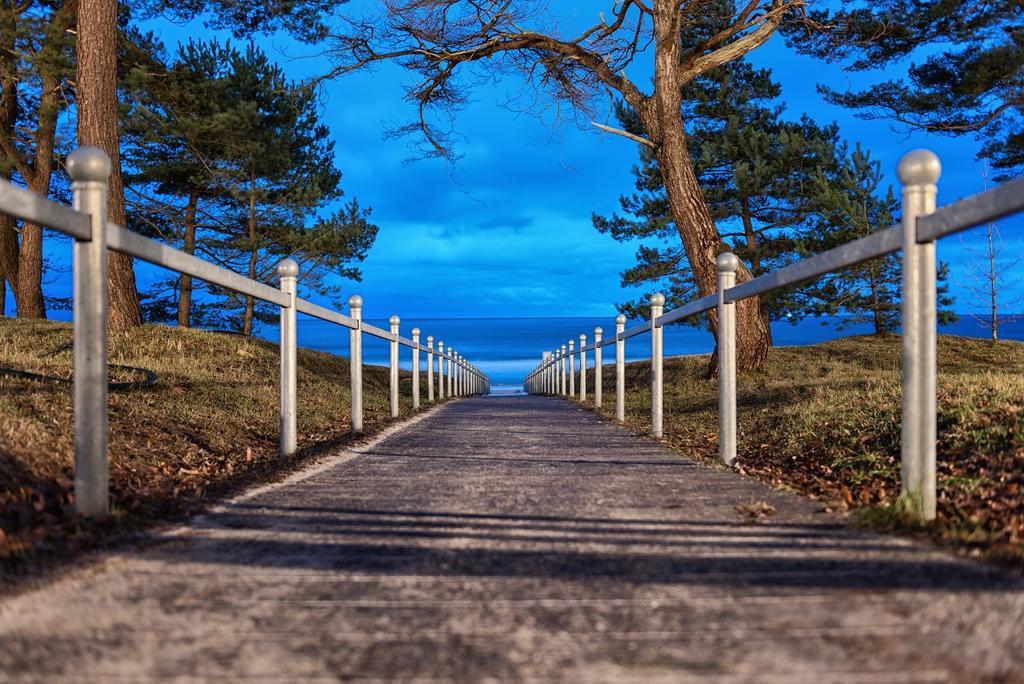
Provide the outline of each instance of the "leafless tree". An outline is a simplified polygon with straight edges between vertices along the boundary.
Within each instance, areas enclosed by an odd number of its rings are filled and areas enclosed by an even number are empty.
[[[1001,313],[1008,307],[1018,307],[1024,304],[1024,295],[1016,294],[1024,278],[1014,275],[1014,271],[1024,260],[1024,255],[1008,258],[1004,254],[1005,247],[998,224],[989,221],[984,228],[977,231],[984,239],[981,249],[971,245],[961,236],[961,244],[964,250],[971,258],[965,263],[962,284],[975,302],[983,304],[988,311],[987,315],[971,312],[970,316],[989,331],[992,341],[998,340],[999,324],[1016,320],[1017,315]],[[988,166],[983,162],[982,173],[984,188],[988,189]]]
[[[402,130],[420,134],[428,155],[453,158],[451,132],[434,121],[434,113],[453,115],[466,101],[467,93],[477,82],[508,74],[519,74],[543,101],[568,106],[579,116],[589,117],[607,94],[621,98],[639,113],[647,136],[638,136],[604,126],[599,127],[650,147],[657,157],[675,224],[702,296],[716,291],[715,256],[726,248],[705,202],[688,153],[685,123],[681,117],[681,88],[702,73],[736,59],[764,44],[785,22],[801,19],[805,0],[618,0],[604,13],[598,12],[593,25],[567,37],[558,29],[545,2],[530,0],[383,0],[377,10],[363,16],[348,15],[332,39],[333,69],[324,78],[336,77],[386,61],[396,62],[419,76],[407,90],[407,98],[418,107],[419,119]],[[756,368],[764,362],[769,344],[768,330],[754,298],[737,305],[738,361],[741,368]],[[709,13],[720,13],[726,27],[696,44],[681,44],[681,30],[687,25],[706,24]],[[625,70],[640,59],[653,59],[653,87],[647,92],[627,77]],[[738,277],[740,283],[751,277],[744,267]]]

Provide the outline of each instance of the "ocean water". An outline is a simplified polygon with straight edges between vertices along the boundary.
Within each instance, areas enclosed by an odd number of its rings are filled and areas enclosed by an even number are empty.
[[[413,327],[421,328],[421,340],[425,343],[427,335],[451,345],[491,377],[494,391],[509,391],[520,386],[524,376],[537,365],[544,350],[552,350],[572,339],[578,343],[580,333],[586,333],[590,343],[595,326],[601,326],[606,337],[614,332],[614,318],[428,318],[403,320],[400,333],[408,338]],[[839,319],[807,319],[795,325],[784,322],[773,324],[772,331],[776,345],[797,345],[812,344],[840,337],[871,332],[869,325],[850,325],[839,331]],[[348,356],[348,330],[320,320],[300,316],[298,327],[298,342],[300,346],[341,355]],[[687,326],[673,325],[665,328],[664,337],[665,355],[676,355],[708,353],[713,349],[713,338],[707,331]],[[364,340],[364,359],[367,364],[387,365],[389,352],[387,342],[365,335]],[[968,316],[963,316],[956,324],[940,327],[940,333],[976,337],[987,337],[987,329]],[[649,359],[649,336],[641,335],[626,341],[626,360]],[[1024,318],[1001,324],[1000,338],[1024,340]],[[401,366],[407,369],[411,367],[411,350],[401,348]],[[269,326],[260,332],[268,339],[276,339],[277,330]],[[371,324],[387,329],[387,321],[368,319]],[[610,349],[605,348],[605,363],[615,359]]]

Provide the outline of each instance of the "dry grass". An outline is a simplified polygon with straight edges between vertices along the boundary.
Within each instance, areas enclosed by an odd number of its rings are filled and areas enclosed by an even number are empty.
[[[900,338],[890,337],[853,337],[809,347],[773,349],[763,370],[739,377],[738,469],[775,485],[810,495],[834,511],[856,510],[860,521],[874,527],[906,529],[905,518],[899,513]],[[939,340],[938,440],[939,519],[925,529],[933,538],[971,555],[999,560],[1024,570],[1024,344],[943,336]],[[706,375],[708,357],[670,358],[665,365],[665,442],[678,452],[717,463],[717,387]],[[627,365],[626,424],[639,432],[649,432],[649,362]],[[608,393],[601,413],[614,419],[614,394]],[[614,389],[614,367],[604,368],[603,387]]]
[[[0,574],[16,575],[118,537],[152,521],[176,517],[206,501],[252,483],[276,477],[322,451],[350,441],[348,359],[308,350],[299,350],[299,454],[288,459],[278,456],[278,348],[259,339],[150,325],[110,340],[110,363],[149,369],[160,375],[156,387],[116,392],[110,394],[110,466],[113,519],[104,525],[87,524],[72,515],[73,421],[70,384],[0,376]],[[0,366],[66,378],[71,374],[71,328],[65,324],[0,319]],[[364,369],[365,431],[372,433],[388,425],[387,370],[369,366]],[[402,374],[402,415],[411,413],[411,375]],[[136,380],[137,372],[112,369],[112,380]]]

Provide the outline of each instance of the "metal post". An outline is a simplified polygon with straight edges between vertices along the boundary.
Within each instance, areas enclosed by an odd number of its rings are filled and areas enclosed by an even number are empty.
[[[575,365],[574,342],[573,340],[568,340],[567,368],[569,389],[568,390],[570,398],[576,398]]]
[[[363,430],[363,394],[362,371],[362,334],[361,327],[363,300],[359,295],[352,295],[349,299],[350,317],[356,321],[357,327],[350,330],[350,391],[351,429],[353,434],[360,434]]]
[[[584,333],[579,335],[579,359],[580,363],[579,380],[580,400],[585,401],[587,397],[586,376],[586,354],[585,350],[587,337]]]
[[[447,354],[447,381],[446,394],[449,398],[454,396],[453,389],[454,385],[453,378],[454,367],[453,366],[454,350],[449,347]]]
[[[616,328],[616,342],[615,346],[616,356],[616,419],[620,422],[624,422],[625,416],[624,402],[625,398],[625,382],[624,371],[625,349],[625,341],[619,337],[625,331],[626,317],[621,314],[615,318]]]
[[[439,401],[446,398],[445,390],[444,366],[445,354],[445,348],[443,340],[438,342],[437,368],[438,372],[437,375],[438,383],[437,392]]]
[[[600,327],[595,327],[594,332],[594,342],[595,346],[594,353],[594,366],[595,404],[595,408],[601,408],[602,404],[602,373],[603,369],[602,362],[602,348],[600,344],[602,341],[603,329]]]
[[[559,351],[558,367],[559,383],[559,395],[565,396],[567,392],[566,374],[565,373],[566,368],[565,359],[566,349],[565,345],[562,345]]]
[[[453,396],[461,396],[461,371],[462,373],[460,354],[457,352],[453,352]]]
[[[420,352],[419,350],[420,328],[413,328],[411,332],[411,338],[414,344],[412,352],[412,386],[413,410],[418,410],[420,407],[420,377],[419,368]]]
[[[74,483],[75,511],[84,516],[104,517],[109,514],[108,441],[108,406],[107,335],[108,313],[106,229],[107,223],[107,182],[112,169],[109,157],[100,149],[86,146],[77,149],[67,157],[66,168],[72,179],[73,209],[91,216],[91,239],[87,241],[76,240],[73,249],[73,392],[75,463]]]
[[[540,368],[538,377],[535,379],[536,385],[535,392],[542,394],[549,394],[548,387],[548,370],[550,358],[550,352],[544,351],[542,354],[542,362]]]
[[[732,465],[736,458],[737,448],[736,440],[737,422],[736,332],[736,303],[725,303],[723,291],[735,285],[737,271],[740,264],[738,257],[730,251],[717,255],[716,264],[718,275],[718,341],[719,425],[719,458],[725,465]]]
[[[936,517],[936,266],[935,242],[917,242],[917,218],[935,212],[937,189],[936,184],[941,172],[940,160],[932,151],[920,149],[904,155],[898,163],[898,175],[902,186],[903,266],[903,295],[901,328],[902,348],[902,421],[901,464],[902,491],[915,513],[926,521]]]
[[[434,401],[434,346],[433,344],[434,340],[433,336],[429,336],[425,339],[427,340],[427,378],[428,402],[433,403]]]
[[[389,375],[389,392],[390,416],[395,419],[399,414],[399,344],[397,339],[391,339],[390,344]],[[400,318],[396,315],[392,315],[389,320],[390,331],[392,335],[397,337],[399,332]]]
[[[665,298],[663,294],[655,293],[650,297],[651,315],[651,428],[653,437],[661,437],[663,433],[663,327],[656,321],[663,314]]]
[[[297,363],[296,286],[296,281],[299,270],[298,264],[290,259],[284,259],[277,267],[281,291],[289,298],[290,306],[280,307],[280,453],[286,456],[294,454],[297,446],[296,414],[297,410],[297,382],[296,375]]]

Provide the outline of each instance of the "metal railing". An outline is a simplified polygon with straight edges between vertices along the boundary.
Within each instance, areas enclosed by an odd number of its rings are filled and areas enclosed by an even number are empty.
[[[600,327],[595,329],[594,343],[587,345],[585,335],[580,335],[579,360],[579,398],[585,401],[587,352],[595,352],[595,407],[602,406],[601,348],[616,344],[616,419],[624,421],[624,341],[645,332],[651,332],[651,433],[661,438],[663,429],[663,326],[717,308],[718,318],[719,459],[729,466],[736,460],[737,403],[735,302],[785,287],[902,250],[901,366],[902,378],[901,455],[901,488],[919,516],[928,521],[936,516],[936,346],[937,340],[935,239],[1024,210],[1024,179],[1019,179],[936,210],[937,181],[942,170],[938,157],[929,150],[916,150],[904,155],[897,167],[902,190],[902,221],[891,227],[743,283],[734,284],[740,261],[730,252],[717,255],[718,291],[665,313],[662,294],[652,295],[650,319],[627,330],[625,316],[616,317],[616,336],[602,340]],[[567,344],[542,354],[542,362],[524,379],[526,392],[576,397],[574,341]]]
[[[489,392],[489,378],[449,345],[440,340],[435,351],[433,336],[426,337],[427,345],[420,344],[420,330],[413,327],[411,340],[399,335],[399,317],[392,316],[388,331],[362,321],[362,298],[350,296],[348,317],[298,297],[296,287],[299,265],[289,258],[278,264],[279,290],[125,229],[107,221],[107,185],[112,166],[107,155],[97,148],[81,147],[67,157],[67,170],[72,180],[73,204],[72,209],[0,180],[0,212],[73,236],[73,372],[75,468],[75,509],[88,516],[103,516],[109,512],[108,470],[107,253],[108,248],[278,306],[280,310],[280,452],[288,456],[297,448],[296,414],[297,402],[296,313],[301,313],[347,328],[350,334],[351,429],[354,434],[363,432],[362,335],[367,334],[390,342],[389,397],[391,418],[399,416],[399,346],[412,350],[412,398],[414,411],[420,407],[420,352],[426,352],[428,401]],[[437,390],[434,394],[435,358],[437,370]]]

